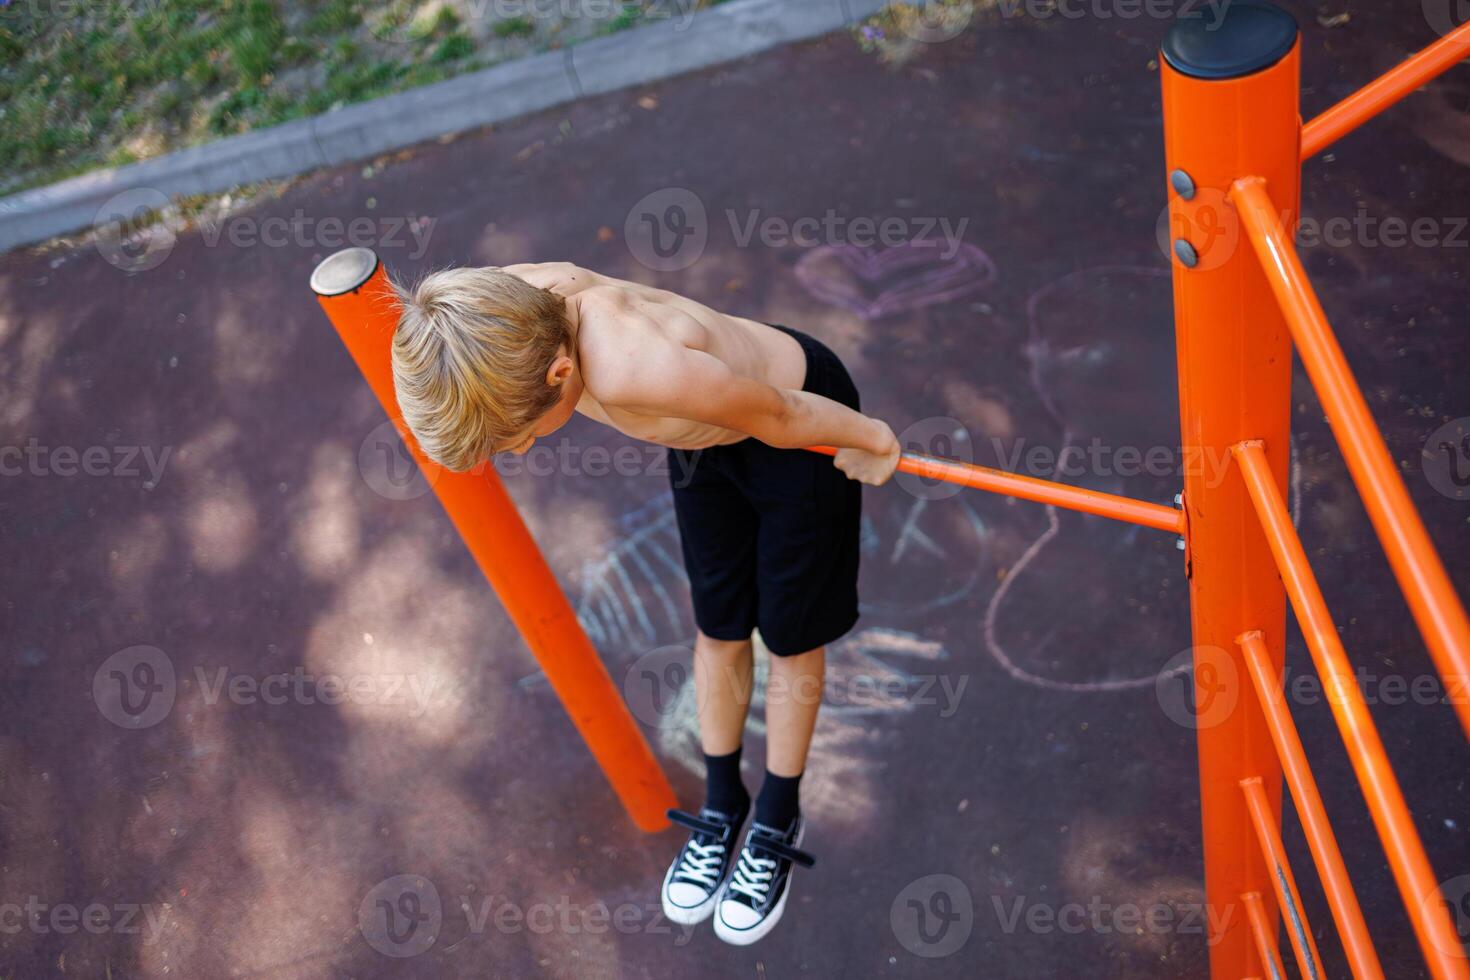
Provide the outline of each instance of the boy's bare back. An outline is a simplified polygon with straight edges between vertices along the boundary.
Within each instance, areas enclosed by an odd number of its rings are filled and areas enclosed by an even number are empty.
[[[745,431],[679,416],[661,414],[657,409],[671,402],[679,406],[685,393],[699,393],[702,379],[714,381],[726,373],[776,389],[801,389],[805,364],[802,349],[791,337],[763,323],[718,312],[698,302],[661,289],[610,277],[567,263],[540,263],[505,266],[504,271],[563,296],[576,323],[577,356],[585,387],[576,410],[636,438],[676,448],[692,449],[736,442],[748,436]],[[703,391],[706,401],[717,395],[706,386]]]

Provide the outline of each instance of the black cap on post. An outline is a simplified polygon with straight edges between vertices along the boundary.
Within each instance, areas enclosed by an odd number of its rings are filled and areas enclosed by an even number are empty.
[[[1161,47],[1163,55],[1171,67],[1182,74],[1201,79],[1224,80],[1246,76],[1270,67],[1282,59],[1295,44],[1299,31],[1297,23],[1290,13],[1264,0],[1226,0],[1220,4],[1209,3],[1193,9],[1178,19],[1170,29]]]

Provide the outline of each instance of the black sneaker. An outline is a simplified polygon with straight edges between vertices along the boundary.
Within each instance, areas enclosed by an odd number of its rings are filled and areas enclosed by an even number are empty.
[[[736,945],[748,945],[765,936],[780,921],[789,893],[790,872],[794,863],[810,868],[816,862],[812,856],[798,849],[805,829],[804,819],[798,815],[788,830],[784,831],[753,821],[731,878],[720,893],[714,925],[716,935],[725,942]]]
[[[736,814],[728,814],[704,807],[697,816],[671,809],[666,813],[670,820],[693,831],[689,840],[669,868],[661,889],[663,912],[669,920],[682,925],[695,925],[709,917],[714,909],[721,885],[729,869],[734,851],[734,839],[743,825],[750,808],[749,802]]]

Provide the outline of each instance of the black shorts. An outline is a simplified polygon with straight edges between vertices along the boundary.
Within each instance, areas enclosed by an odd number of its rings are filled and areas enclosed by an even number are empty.
[[[797,655],[828,643],[850,630],[858,616],[857,588],[862,485],[835,468],[831,457],[799,449],[776,449],[751,437],[737,443],[700,450],[669,450],[668,464],[685,565],[690,580],[696,624],[705,635],[720,640],[744,640],[758,627],[766,647],[777,656]],[[859,394],[841,361],[829,348],[801,332],[776,326],[800,342],[807,362],[803,389],[859,410]]]

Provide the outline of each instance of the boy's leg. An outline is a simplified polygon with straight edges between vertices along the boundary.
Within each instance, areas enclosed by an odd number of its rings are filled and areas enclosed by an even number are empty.
[[[749,703],[753,671],[753,652],[750,639],[734,641],[713,639],[701,630],[697,632],[694,660],[695,687],[701,739],[706,765],[706,791],[704,803],[696,815],[670,810],[670,817],[694,831],[667,871],[661,893],[664,912],[672,921],[693,926],[711,915],[734,856],[737,836],[749,813],[750,799],[740,775],[741,740]]]
[[[803,771],[822,698],[825,646],[794,656],[771,656],[765,711],[767,728],[767,772],[756,803],[756,820],[769,826],[781,828],[789,827],[799,811],[798,785]]]
[[[751,639],[732,641],[714,639],[698,631],[694,654],[694,668],[700,737],[703,750],[707,755],[717,756],[726,755],[740,748],[749,705],[753,675],[753,651]]]
[[[799,776],[804,770],[808,751],[822,698],[825,646],[794,656],[771,656],[765,713],[767,726],[767,767],[770,772],[783,777]]]
[[[750,798],[740,775],[741,746],[753,681],[753,647],[750,639],[731,641],[714,639],[699,631],[696,638],[694,668],[700,736],[706,764],[706,796],[704,806],[728,814],[746,813]]]

